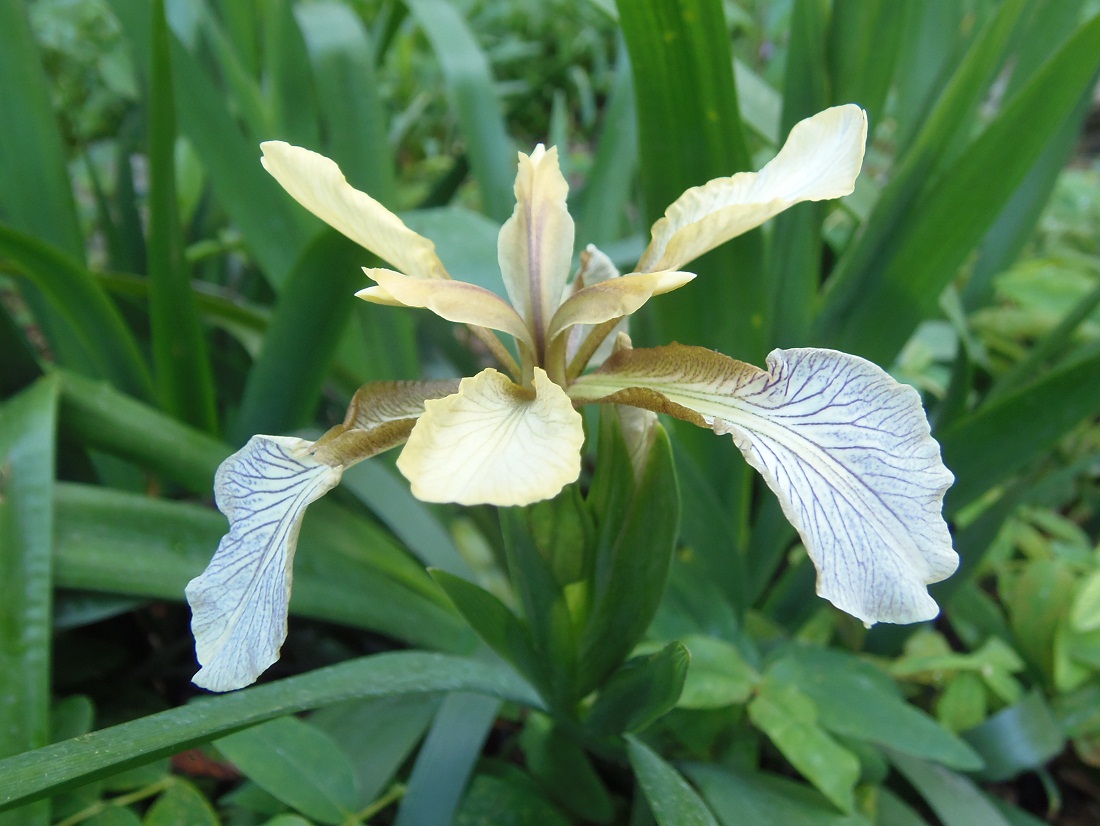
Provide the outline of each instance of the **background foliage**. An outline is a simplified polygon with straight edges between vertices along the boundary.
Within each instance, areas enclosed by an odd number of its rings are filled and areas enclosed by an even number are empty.
[[[744,0],[550,1],[0,0],[0,758],[0,824],[133,824],[570,824],[1084,824],[1100,819],[1100,463],[1100,178],[1095,125],[1100,9],[1088,0]],[[338,495],[315,505],[303,528],[289,641],[263,686],[198,702],[182,586],[203,568],[226,525],[209,500],[215,466],[253,432],[313,432],[338,420],[352,391],[366,380],[469,373],[477,358],[428,314],[391,312],[352,300],[366,254],[302,212],[261,170],[256,143],[276,137],[318,150],[437,245],[455,277],[494,285],[496,229],[511,211],[515,152],[542,140],[560,146],[581,244],[593,242],[626,265],[638,257],[649,225],[685,187],[765,163],[794,122],[844,101],[867,108],[873,131],[860,187],[840,205],[805,204],[699,261],[697,283],[646,308],[632,331],[639,342],[692,341],[759,364],[771,346],[831,346],[871,358],[921,390],[956,483],[946,503],[963,569],[933,590],[945,613],[929,627],[866,629],[813,596],[813,569],[778,508],[730,447],[685,426],[651,462],[652,485],[616,492],[618,435],[605,423],[598,471],[560,513],[578,513],[619,496],[667,512],[674,455],[682,515],[670,575],[639,578],[637,605],[616,594],[588,631],[589,669],[566,675],[553,608],[567,598],[540,565],[540,520],[423,505],[383,457],[349,471]],[[655,618],[624,666],[624,622],[659,601]],[[627,514],[612,545],[654,530]],[[643,566],[624,555],[619,577]]]

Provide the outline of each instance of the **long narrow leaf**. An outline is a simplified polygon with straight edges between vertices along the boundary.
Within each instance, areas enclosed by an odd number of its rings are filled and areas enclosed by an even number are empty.
[[[456,7],[445,0],[407,0],[408,7],[424,31],[443,70],[450,101],[461,123],[471,167],[480,187],[486,214],[501,223],[511,214],[514,204],[512,189],[516,161],[493,85],[488,61]]]
[[[947,494],[946,505],[949,511],[955,511],[969,503],[1043,455],[1068,431],[1100,409],[1100,355],[1095,355],[1055,371],[1009,395],[981,408],[939,435],[946,464],[956,473],[957,481]]]
[[[29,389],[0,406],[0,549],[0,669],[0,757],[46,746],[50,735],[49,713],[51,638],[53,498],[54,453],[58,388],[56,379],[43,379]],[[36,826],[50,822],[48,803],[0,817],[0,824],[7,826]]]
[[[863,288],[857,302],[831,301],[829,318],[834,325],[828,342],[840,349],[857,352],[879,362],[890,362],[920,321],[936,312],[938,297],[996,219],[1045,146],[1073,111],[1085,90],[1091,87],[1100,63],[1100,15],[1081,27],[1007,107],[910,208],[904,220],[896,224],[890,250],[874,262],[876,276],[859,280]],[[836,314],[844,308],[843,319]]]
[[[100,377],[107,378],[118,388],[140,398],[153,399],[152,382],[137,344],[116,307],[84,266],[61,250],[36,238],[0,224],[0,254],[10,259],[22,274],[32,282],[49,302],[58,319],[63,319]]]
[[[315,409],[337,346],[357,301],[353,291],[364,281],[360,267],[368,257],[360,247],[334,231],[329,230],[321,234],[305,251],[288,276],[281,292],[259,357],[248,376],[240,409],[228,436],[234,444],[242,444],[254,433],[282,433],[307,424]]]
[[[142,718],[12,758],[0,761],[0,775],[5,781],[0,793],[1,811],[185,749],[273,718],[346,700],[453,691],[475,692],[541,709],[540,701],[530,688],[505,667],[454,656],[416,652],[398,652],[359,659],[281,681],[228,694]]]
[[[886,304],[881,295],[871,302],[867,294],[872,286],[882,291],[884,261],[897,261],[901,239],[909,233],[918,213],[913,206],[922,197],[930,180],[943,166],[945,157],[976,109],[1002,61],[1027,0],[1006,0],[986,30],[978,37],[948,84],[882,194],[858,241],[845,254],[831,278],[819,324],[819,343],[823,338],[840,349],[853,350],[876,361],[896,350],[895,340],[907,338],[913,327],[904,328],[894,320],[894,314],[881,312],[907,298],[903,295],[890,295]],[[882,330],[867,330],[851,316],[855,309],[869,316],[871,308],[892,327],[882,343]],[[938,291],[930,297],[933,303],[938,297]]]
[[[281,189],[260,166],[258,149],[241,133],[222,94],[213,83],[198,60],[173,35],[171,46],[177,113],[181,130],[195,149],[204,167],[217,198],[241,232],[249,249],[272,284],[277,288],[285,281],[293,264],[310,238],[321,227],[294,205]],[[141,0],[109,0],[132,46],[132,52],[142,64],[150,50],[146,3]]]
[[[158,392],[163,405],[177,417],[202,430],[213,432],[216,427],[213,381],[204,332],[201,327],[183,254],[183,240],[176,197],[175,158],[176,125],[169,36],[162,0],[151,4],[151,70],[147,92],[149,181],[149,233],[147,270],[150,281],[150,307],[153,353]]]

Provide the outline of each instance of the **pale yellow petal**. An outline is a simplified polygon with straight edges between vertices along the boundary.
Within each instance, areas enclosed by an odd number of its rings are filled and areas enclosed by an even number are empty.
[[[569,390],[575,401],[617,402],[668,413],[732,436],[735,443],[777,496],[787,517],[799,532],[818,573],[818,594],[868,624],[880,621],[903,623],[931,619],[939,612],[925,585],[947,578],[959,564],[947,525],[941,515],[943,495],[954,479],[944,465],[915,390],[898,383],[878,367],[856,356],[820,349],[775,350],[769,357],[767,372],[702,348],[677,345],[646,350],[619,350],[599,372],[580,378]]]
[[[187,585],[185,592],[193,613],[192,624],[197,658],[202,667],[192,681],[212,691],[227,691],[249,685],[276,660],[286,635],[293,560],[301,522],[307,506],[337,484],[343,472],[308,455],[312,444],[297,438],[255,435],[244,447],[223,462],[215,477],[216,503],[231,523],[206,570]]]
[[[344,422],[332,428],[313,444],[311,452],[316,460],[345,469],[354,464],[403,443],[407,438],[418,417],[423,413],[426,400],[446,397],[457,391],[459,384],[458,380],[438,380],[434,381],[396,381],[374,382],[363,385],[355,394],[346,412]]]
[[[421,278],[448,278],[447,273],[436,253],[433,242],[410,230],[399,218],[366,194],[350,186],[336,163],[317,153],[279,141],[269,141],[261,144],[263,166],[295,200],[319,218],[409,276]]]
[[[652,227],[652,240],[637,268],[639,272],[678,269],[713,248],[762,224],[782,211],[799,202],[827,200],[851,194],[862,164],[867,134],[866,113],[856,105],[849,104],[828,109],[795,125],[783,147],[773,160],[757,173],[743,172],[689,189],[675,201]]]
[[[563,303],[554,315],[548,329],[548,340],[552,339],[570,327],[580,324],[593,325],[632,314],[653,296],[672,291],[690,282],[696,276],[690,272],[667,272],[637,273],[614,278],[583,288]]]
[[[577,480],[580,470],[580,452],[584,437],[581,418],[562,389],[549,380],[541,368],[534,368],[533,390],[518,386],[496,370],[488,369],[471,378],[463,379],[457,394],[425,403],[425,414],[420,418],[398,460],[397,467],[411,481],[413,494],[424,501],[507,506],[528,504],[555,496],[565,485]]]
[[[375,303],[391,304],[428,309],[447,320],[502,331],[531,346],[532,340],[528,329],[513,307],[495,293],[473,284],[455,280],[435,280],[411,278],[389,270],[363,268],[367,276],[378,283],[379,288],[368,288],[355,293],[359,297]]]
[[[544,349],[547,324],[561,301],[570,270],[574,239],[574,224],[566,206],[568,186],[559,169],[557,148],[546,149],[540,144],[530,156],[521,153],[515,187],[517,202],[513,215],[502,226],[498,239],[498,258],[508,296],[532,332],[539,353]]]

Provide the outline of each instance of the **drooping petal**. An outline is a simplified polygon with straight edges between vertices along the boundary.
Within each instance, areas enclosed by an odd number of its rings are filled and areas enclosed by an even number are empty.
[[[548,341],[575,325],[582,324],[593,325],[632,314],[653,296],[672,291],[686,284],[695,278],[695,274],[684,272],[635,273],[614,278],[583,288],[564,302],[553,315],[548,330]]]
[[[576,481],[580,471],[580,451],[584,437],[581,416],[575,411],[566,393],[549,379],[541,368],[534,368],[533,390],[516,385],[498,371],[488,368],[474,377],[463,379],[456,395],[428,402],[398,460],[397,467],[412,482],[412,493],[422,500],[464,504],[525,505],[555,496],[566,484]]]
[[[223,462],[215,477],[216,505],[230,520],[230,528],[205,571],[187,585],[185,593],[193,614],[191,625],[201,668],[192,681],[212,691],[226,691],[247,686],[276,660],[286,635],[293,558],[305,507],[335,486],[343,472],[308,455],[312,444],[297,438],[255,435],[243,448]]]
[[[795,125],[783,147],[773,160],[757,173],[743,172],[689,189],[675,201],[652,227],[652,240],[636,269],[641,272],[678,269],[713,248],[758,226],[796,203],[832,199],[851,193],[862,164],[867,132],[866,113],[856,105],[850,104],[828,109]]]
[[[498,239],[498,259],[508,296],[532,332],[540,353],[545,343],[544,334],[551,317],[561,301],[570,268],[574,239],[574,224],[566,206],[568,186],[559,169],[556,147],[547,150],[540,144],[529,157],[521,153],[515,187],[517,202],[513,215],[502,226]]]
[[[814,349],[775,350],[769,355],[767,372],[702,348],[674,345],[646,350],[620,350],[596,373],[580,378],[569,390],[575,401],[612,401],[667,413],[732,436],[735,443],[777,496],[787,517],[797,529],[819,573],[817,593],[868,624],[880,621],[903,623],[931,619],[939,610],[924,586],[948,577],[959,564],[942,514],[942,499],[954,476],[944,467],[916,392],[864,359],[834,351]]]
[[[436,253],[433,242],[409,229],[399,218],[366,194],[350,186],[336,163],[317,153],[279,141],[269,141],[261,144],[263,166],[295,200],[319,218],[409,276],[420,278],[445,278],[449,277]]]
[[[371,302],[425,308],[452,322],[469,324],[499,330],[515,337],[531,347],[533,342],[527,327],[514,309],[504,300],[490,291],[467,282],[452,280],[432,280],[411,278],[389,270],[364,268],[364,272],[380,286],[357,291],[357,296]]]

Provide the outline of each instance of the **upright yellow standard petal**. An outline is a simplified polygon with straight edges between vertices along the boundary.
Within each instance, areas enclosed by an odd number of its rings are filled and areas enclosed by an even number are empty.
[[[528,329],[513,307],[497,295],[479,286],[456,280],[441,281],[410,278],[390,270],[364,268],[364,272],[380,286],[359,291],[356,295],[370,302],[428,309],[447,320],[501,331],[511,335],[532,348],[533,343]]]
[[[867,114],[856,105],[849,104],[828,109],[795,125],[783,147],[774,159],[757,173],[743,172],[689,189],[675,201],[652,227],[652,240],[637,268],[638,272],[678,269],[713,248],[762,224],[782,211],[799,202],[827,200],[850,194],[862,165],[867,133]]]
[[[530,329],[535,340],[537,352],[542,352],[546,342],[545,331],[552,315],[561,301],[570,270],[574,239],[574,224],[566,206],[568,186],[559,169],[557,148],[546,149],[540,144],[529,157],[521,153],[515,187],[517,202],[513,215],[502,226],[498,239],[498,259],[508,296]]]
[[[297,438],[255,435],[244,447],[223,462],[215,477],[216,503],[231,523],[206,570],[186,586],[185,593],[192,610],[192,628],[201,669],[192,680],[198,685],[213,691],[227,691],[249,685],[276,660],[286,635],[293,560],[300,527],[307,506],[340,482],[342,469],[320,462],[308,454],[312,444]]]
[[[675,290],[693,280],[697,276],[686,272],[658,272],[631,274],[609,279],[581,289],[562,304],[552,318],[548,330],[548,339],[552,339],[574,325],[583,324],[598,324],[632,314],[648,301],[651,297]]]
[[[425,411],[414,428],[396,466],[410,481],[413,494],[424,501],[506,506],[525,505],[552,497],[580,476],[580,451],[584,438],[582,420],[563,390],[549,379],[541,368],[534,368],[533,390],[519,386],[492,368],[462,381],[457,394],[425,403]]]
[[[702,348],[673,345],[651,350],[619,350],[598,372],[579,379],[569,390],[575,400],[630,404],[676,416],[733,437],[734,442],[775,493],[818,570],[818,593],[868,625],[880,621],[904,623],[930,619],[939,612],[925,585],[947,578],[959,564],[942,514],[942,497],[954,478],[944,466],[916,392],[864,359],[830,350],[802,349],[772,351],[765,371]]]
[[[269,141],[261,144],[263,166],[299,203],[319,218],[409,276],[420,278],[445,278],[449,277],[436,253],[433,242],[410,230],[399,218],[366,194],[350,186],[336,163],[317,153],[279,141]]]

